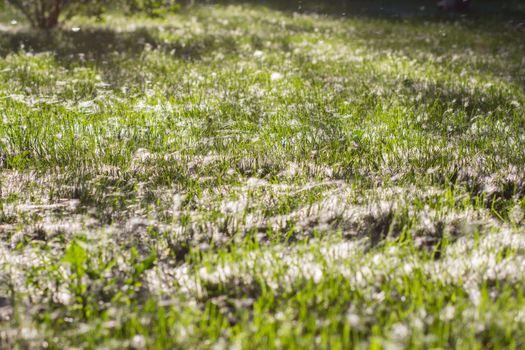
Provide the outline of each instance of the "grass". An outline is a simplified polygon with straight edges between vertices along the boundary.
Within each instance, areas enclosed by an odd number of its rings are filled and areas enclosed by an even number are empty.
[[[358,348],[380,349],[405,348],[517,349],[525,347],[525,60],[525,33],[521,25],[501,18],[409,17],[402,19],[363,17],[344,18],[291,13],[250,6],[200,6],[161,21],[112,15],[103,24],[76,17],[52,33],[36,33],[19,24],[4,24],[0,44],[0,347],[5,348]]]

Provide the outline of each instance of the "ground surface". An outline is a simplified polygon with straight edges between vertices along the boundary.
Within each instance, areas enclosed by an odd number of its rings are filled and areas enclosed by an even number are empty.
[[[525,344],[525,29],[519,22],[497,19],[437,19],[337,18],[302,15],[248,7],[203,7],[163,20],[108,18],[108,25],[75,18],[57,32],[39,34],[6,22],[0,37],[0,348],[230,348],[423,348],[523,348]]]

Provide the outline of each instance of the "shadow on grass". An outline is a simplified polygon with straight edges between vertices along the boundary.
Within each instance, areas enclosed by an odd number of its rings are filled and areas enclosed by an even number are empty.
[[[414,96],[417,103],[426,109],[431,108],[437,108],[442,110],[434,114],[440,116],[448,109],[464,111],[466,116],[469,120],[477,115],[485,115],[505,110],[510,119],[512,115],[508,112],[517,108],[513,103],[516,97],[494,88],[491,92],[480,90],[472,90],[462,87],[450,87],[440,83],[416,82],[409,79],[403,81],[402,93],[406,96]]]
[[[164,42],[157,36],[158,30],[154,28],[140,28],[133,31],[121,32],[106,28],[86,28],[76,32],[70,30],[56,29],[49,32],[28,30],[18,31],[4,31],[0,37],[0,56],[4,57],[9,54],[14,53],[22,49],[27,52],[37,53],[52,52],[60,63],[67,65],[83,60],[92,61],[96,63],[110,63],[115,56],[124,56],[129,59],[134,59],[141,55],[146,48],[161,49],[183,59],[199,59],[205,52],[213,49],[221,44],[212,36],[205,36],[188,45],[178,42]]]
[[[468,11],[463,13],[445,12],[438,9],[436,5],[436,0],[314,0],[217,0],[213,3],[248,4],[262,5],[285,12],[314,13],[340,17],[362,17],[392,19],[418,18],[422,20],[441,20],[449,18],[465,17],[476,18],[504,18],[524,21],[525,16],[525,6],[518,0],[502,0],[498,1],[488,0],[477,0],[473,1]]]

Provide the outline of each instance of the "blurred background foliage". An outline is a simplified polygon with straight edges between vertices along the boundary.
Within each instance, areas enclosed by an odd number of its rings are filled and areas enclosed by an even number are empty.
[[[396,17],[419,16],[440,13],[437,5],[439,1],[433,0],[0,0],[1,20],[9,16],[22,16],[26,18],[32,27],[44,29],[55,28],[61,21],[76,15],[83,15],[94,16],[102,20],[104,14],[111,11],[118,11],[130,15],[145,15],[151,17],[163,17],[179,10],[201,4],[248,4],[265,6],[285,11],[306,12],[316,12],[342,16],[365,15],[375,16]],[[472,0],[468,14],[486,16],[500,15],[525,21],[525,1],[519,0]],[[463,0],[446,0],[450,2]]]
[[[0,0],[0,8],[5,12],[17,12],[25,17],[33,28],[50,29],[59,25],[60,19],[68,18],[77,15],[86,15],[101,18],[106,11],[117,10],[122,11],[127,14],[135,14],[139,13],[147,15],[151,17],[160,17],[176,11],[180,8],[181,4],[177,1],[173,0]]]

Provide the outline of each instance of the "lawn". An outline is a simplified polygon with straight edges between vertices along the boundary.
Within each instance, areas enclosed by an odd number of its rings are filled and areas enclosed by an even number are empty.
[[[382,16],[326,16],[296,13],[254,6],[198,6],[163,19],[127,18],[111,13],[104,22],[74,17],[52,33],[36,32],[5,17],[0,35],[0,349],[51,348],[156,349],[173,348],[400,349],[404,348],[517,349],[525,347],[525,25],[502,17],[412,15],[401,18]]]

